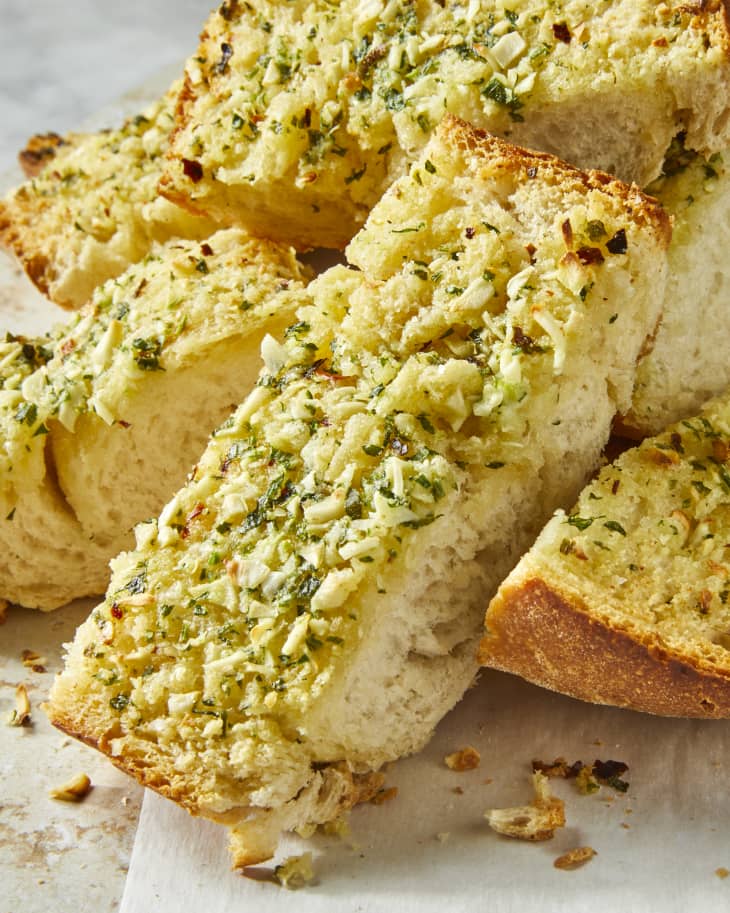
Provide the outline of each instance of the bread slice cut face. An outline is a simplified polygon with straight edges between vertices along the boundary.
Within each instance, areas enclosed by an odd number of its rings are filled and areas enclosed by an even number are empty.
[[[569,502],[599,458],[614,412],[630,399],[636,356],[656,323],[669,237],[668,217],[652,200],[604,175],[582,173],[545,154],[525,152],[447,117],[414,167],[388,191],[349,250],[351,268],[337,266],[311,282],[283,339],[263,343],[264,367],[254,391],[213,436],[187,485],[168,502],[157,521],[137,527],[137,548],[116,558],[107,597],[81,627],[53,691],[49,711],[53,724],[99,748],[124,770],[187,808],[231,827],[233,862],[241,867],[271,857],[281,831],[325,823],[371,791],[375,773],[387,762],[419,749],[474,678],[484,602],[556,504]]]
[[[671,716],[730,717],[730,566],[727,559],[730,524],[730,399],[726,395],[712,402],[698,415],[680,422],[624,454],[585,489],[570,512],[558,511],[503,585],[488,609],[480,656],[483,663],[515,673],[541,685],[582,699]]]
[[[299,247],[344,247],[387,187],[416,158],[447,111],[520,145],[551,152],[584,168],[600,168],[643,186],[660,174],[664,154],[674,136],[684,130],[688,147],[708,156],[730,144],[729,96],[730,42],[726,5],[722,3],[663,4],[650,0],[609,0],[591,5],[573,0],[517,0],[507,3],[374,0],[333,4],[327,0],[274,0],[255,4],[224,1],[207,21],[199,49],[188,63],[162,189],[171,200],[227,223],[241,223],[254,234],[285,239]]]
[[[21,154],[21,160],[31,175],[28,181],[8,193],[0,203],[0,244],[15,252],[29,277],[44,294],[63,307],[77,309],[88,301],[96,287],[117,276],[148,253],[153,243],[177,237],[203,240],[217,228],[211,220],[196,216],[159,196],[157,187],[173,122],[174,108],[180,86],[178,82],[157,102],[116,129],[58,137],[35,137]]]
[[[673,235],[669,253],[669,273],[661,322],[649,350],[640,360],[631,408],[617,425],[621,433],[638,438],[659,433],[671,423],[693,416],[707,400],[724,392],[730,384],[730,362],[725,341],[730,333],[730,270],[727,260],[727,251],[730,244],[730,149],[706,159],[686,149],[679,137],[672,145],[666,158],[662,176],[646,189],[664,205],[673,220]]]
[[[238,229],[213,234],[206,242],[171,242],[156,249],[142,262],[99,288],[88,305],[42,340],[9,337],[0,348],[0,598],[29,607],[51,610],[77,597],[102,593],[108,580],[108,561],[133,543],[133,524],[155,515],[184,480],[210,433],[247,393],[259,372],[261,340],[267,332],[280,332],[293,318],[296,291],[310,278],[289,247],[252,240]]]

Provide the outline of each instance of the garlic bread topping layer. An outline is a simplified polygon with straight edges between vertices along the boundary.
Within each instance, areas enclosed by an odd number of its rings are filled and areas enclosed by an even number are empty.
[[[525,0],[504,3],[368,0],[339,3],[298,2],[225,3],[209,18],[198,53],[188,61],[169,166],[160,186],[168,197],[190,208],[302,246],[344,246],[391,181],[416,157],[446,112],[521,144],[549,151],[583,167],[599,167],[642,186],[660,173],[663,155],[673,136],[684,129],[690,147],[709,153],[728,144],[726,92],[730,47],[723,4],[683,5],[615,0],[596,3]]]
[[[14,250],[32,281],[53,300],[64,307],[78,308],[87,302],[97,286],[120,273],[147,254],[153,242],[163,242],[173,237],[204,238],[215,230],[214,222],[194,216],[159,196],[157,188],[173,123],[174,108],[179,84],[174,84],[168,93],[146,111],[126,121],[120,128],[68,136],[53,147],[44,147],[48,161],[33,178],[9,193],[0,204],[0,243]]]
[[[650,199],[601,175],[584,175],[545,155],[518,150],[448,118],[412,170],[390,189],[347,254],[357,269],[335,266],[300,293],[296,317],[282,337],[262,341],[263,370],[254,391],[212,438],[186,486],[168,502],[157,520],[137,526],[137,549],[116,558],[106,598],[80,630],[54,694],[51,713],[55,724],[97,745],[128,771],[193,810],[232,826],[239,846],[238,864],[268,858],[281,830],[329,820],[334,809],[321,800],[323,778],[338,764],[362,773],[418,748],[472,680],[485,591],[494,588],[539,519],[578,488],[599,457],[615,407],[630,398],[635,357],[657,318],[652,292],[663,285],[669,223]]]

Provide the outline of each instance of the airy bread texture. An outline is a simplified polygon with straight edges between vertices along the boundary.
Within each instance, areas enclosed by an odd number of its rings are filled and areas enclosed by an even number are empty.
[[[687,150],[678,139],[673,143],[666,160],[662,177],[648,187],[647,192],[657,197],[673,218],[673,237],[669,252],[669,275],[661,323],[650,351],[640,362],[631,410],[618,422],[618,430],[629,437],[642,437],[659,433],[671,423],[695,414],[707,400],[725,391],[730,385],[730,360],[722,341],[730,335],[730,275],[727,262],[730,245],[730,150],[715,154],[708,161]]]
[[[181,485],[211,430],[222,421],[248,391],[260,368],[259,348],[265,332],[279,332],[292,320],[294,296],[307,277],[289,248],[252,240],[236,229],[216,233],[206,242],[169,242],[118,278],[98,289],[89,305],[46,338],[32,341],[11,337],[0,347],[0,597],[30,607],[53,609],[77,597],[103,592],[108,582],[108,560],[133,542],[132,525],[158,512],[169,496]]]
[[[730,717],[730,560],[730,397],[710,403],[697,417],[679,423],[624,454],[585,489],[569,515],[559,510],[501,588],[486,614],[487,634],[480,647],[481,662],[518,674],[538,684],[589,701],[612,704],[663,715],[699,717]]]
[[[137,527],[137,549],[116,558],[106,599],[80,628],[53,691],[49,711],[53,724],[106,752],[117,765],[189,810],[230,826],[234,864],[244,866],[271,857],[281,831],[326,822],[373,789],[373,774],[387,762],[418,749],[474,678],[485,593],[491,593],[554,506],[569,501],[596,464],[615,410],[630,400],[636,356],[655,323],[663,288],[669,227],[665,213],[644,195],[601,174],[584,174],[546,155],[525,152],[447,117],[412,170],[389,190],[348,252],[355,269],[336,266],[310,284],[282,344],[269,339],[263,347],[265,367],[252,394],[213,437],[187,485],[167,504],[157,521]]]
[[[649,0],[604,0],[590,5],[580,0],[499,0],[491,3],[377,0],[333,4],[328,0],[273,0],[252,4],[226,0],[207,22],[199,50],[188,62],[168,166],[160,187],[171,200],[229,224],[241,224],[257,235],[284,239],[298,247],[345,246],[392,180],[403,173],[447,111],[523,146],[549,151],[584,168],[599,168],[642,186],[660,174],[664,154],[674,136],[684,130],[688,147],[708,155],[730,145],[729,97],[730,41],[727,10],[722,2],[667,4]]]
[[[73,134],[63,139],[54,135],[34,137],[19,157],[31,179],[0,200],[0,244],[12,249],[39,290],[61,306],[75,309],[86,303],[97,286],[116,276],[148,253],[153,242],[162,242],[174,237],[203,239],[217,227],[209,220],[193,215],[158,195],[157,186],[162,170],[162,160],[173,123],[173,110],[180,85],[176,83],[160,101],[119,128],[94,134]]]

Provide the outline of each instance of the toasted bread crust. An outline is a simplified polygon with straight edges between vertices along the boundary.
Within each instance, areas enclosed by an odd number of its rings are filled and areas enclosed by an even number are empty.
[[[482,664],[512,672],[538,685],[586,701],[638,710],[659,715],[717,719],[730,717],[730,673],[695,664],[663,646],[659,639],[641,638],[632,633],[591,618],[577,596],[564,594],[538,577],[529,574],[504,588],[490,606],[487,634],[480,645],[479,659]]]
[[[91,718],[98,716],[85,705],[76,713],[59,712],[56,704],[47,704],[43,707],[53,726],[65,734],[81,741],[105,755],[121,771],[131,776],[143,786],[180,805],[194,818],[202,814],[182,775],[177,782],[170,778],[160,766],[142,763],[138,757],[115,756],[111,750],[112,731],[98,739],[87,735],[96,728]],[[317,770],[324,782],[330,779],[336,783],[338,795],[334,808],[328,808],[328,820],[333,821],[351,809],[374,798],[385,782],[385,775],[379,771],[354,772],[347,762],[341,761],[318,766]],[[265,862],[271,858],[273,850],[264,843],[259,845],[236,838],[235,827],[238,819],[245,819],[250,811],[246,806],[217,816],[206,813],[207,817],[213,818],[223,824],[233,825],[230,844],[232,868],[240,869]],[[265,816],[270,810],[258,807],[255,811],[256,816]],[[298,796],[291,803],[296,803]]]
[[[453,115],[446,114],[440,129],[445,141],[465,151],[477,161],[489,162],[492,168],[496,159],[505,170],[520,174],[527,180],[535,179],[542,169],[562,180],[589,191],[599,190],[619,199],[632,221],[653,232],[665,249],[669,246],[672,234],[672,221],[666,210],[652,197],[642,192],[636,184],[630,185],[605,172],[594,170],[584,171],[568,163],[560,161],[552,154],[514,145]]]
[[[34,177],[40,173],[47,163],[54,158],[59,147],[64,145],[66,141],[59,134],[53,132],[45,134],[40,134],[32,137],[28,142],[25,149],[21,150],[18,155],[18,159],[23,171],[28,178]]]

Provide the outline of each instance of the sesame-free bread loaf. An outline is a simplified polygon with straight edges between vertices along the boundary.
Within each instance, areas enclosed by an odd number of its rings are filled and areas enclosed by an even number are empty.
[[[599,168],[642,186],[659,175],[666,150],[674,136],[684,130],[687,146],[707,156],[730,145],[730,42],[726,5],[720,2],[660,3],[655,0],[606,0],[592,4],[576,0],[523,0],[447,3],[437,0],[350,0],[335,5],[327,0],[270,0],[254,4],[227,0],[208,18],[199,50],[189,59],[162,190],[171,200],[225,222],[242,224],[255,234],[285,239],[299,247],[345,246],[389,184],[417,156],[446,111],[523,146],[549,151],[584,168]]]
[[[248,391],[259,370],[261,341],[266,332],[279,332],[292,320],[294,291],[308,278],[289,248],[250,239],[237,229],[216,233],[206,242],[171,242],[154,250],[144,261],[99,288],[88,305],[43,340],[9,337],[0,349],[0,598],[31,607],[53,609],[76,597],[104,592],[110,558],[133,542],[132,525],[156,513],[185,478],[211,430],[224,419]]]
[[[163,158],[173,123],[173,111],[180,84],[174,84],[168,93],[146,111],[126,121],[120,128],[87,134],[72,134],[62,139],[52,134],[33,138],[19,157],[31,180],[10,191],[0,203],[0,243],[15,252],[29,277],[44,294],[63,307],[77,308],[86,303],[95,288],[144,257],[153,243],[176,237],[203,239],[216,229],[211,220],[198,217],[160,197],[157,191]]]
[[[724,394],[691,419],[680,422],[624,454],[585,489],[570,513],[558,511],[500,589],[489,608],[480,653],[482,663],[518,674],[538,684],[588,701],[611,704],[664,715],[698,717],[730,717],[730,477],[730,398]]]
[[[685,149],[679,137],[672,145],[666,158],[662,176],[650,185],[647,192],[657,197],[673,218],[673,235],[669,253],[669,272],[661,322],[649,350],[640,361],[631,408],[616,425],[622,434],[632,437],[641,437],[659,433],[671,423],[694,415],[706,401],[730,388],[730,360],[726,341],[730,336],[730,268],[727,252],[730,247],[730,149],[706,159]]]
[[[263,347],[265,366],[253,392],[213,436],[188,483],[168,502],[157,521],[137,526],[137,548],[116,558],[106,598],[80,628],[50,699],[52,723],[108,754],[115,764],[191,811],[229,826],[234,863],[240,867],[271,857],[281,832],[325,823],[372,791],[382,764],[419,749],[474,678],[484,602],[557,503],[569,503],[599,458],[614,412],[630,401],[636,356],[655,325],[663,288],[669,227],[666,215],[652,200],[600,173],[582,173],[545,154],[525,152],[447,117],[409,173],[389,190],[347,252],[356,269],[337,266],[311,282],[281,343],[270,339]],[[593,241],[591,225],[600,220],[607,234]]]

